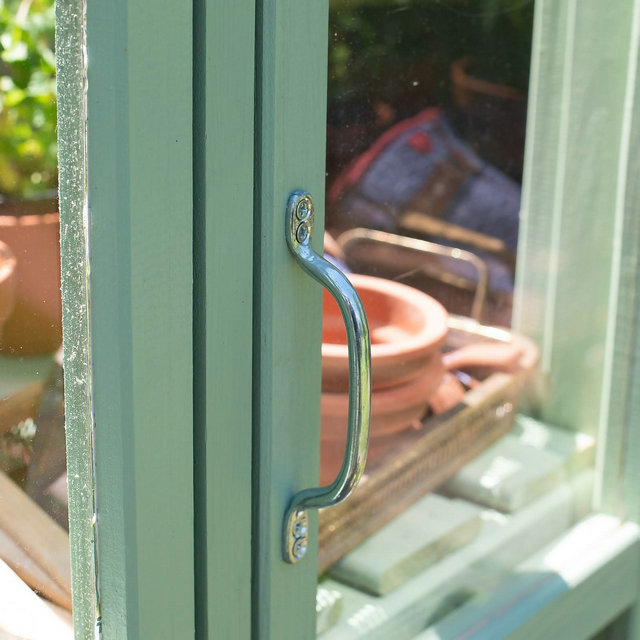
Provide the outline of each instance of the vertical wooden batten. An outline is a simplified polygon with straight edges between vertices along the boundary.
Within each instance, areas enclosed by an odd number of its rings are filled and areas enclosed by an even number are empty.
[[[196,569],[196,638],[249,638],[251,634],[252,457],[253,251],[254,167],[254,94],[255,0],[197,0],[194,5],[194,302],[194,395],[195,433],[194,444]]]
[[[316,250],[322,249],[323,229],[326,111],[328,3],[324,0],[262,0],[258,1],[257,47],[257,156],[256,175],[255,260],[254,443],[254,533],[253,566],[254,640],[308,639],[314,634],[317,557],[317,518],[311,513],[309,550],[302,561],[292,566],[282,560],[282,527],[286,506],[295,492],[318,484],[320,395],[321,288],[299,267],[289,252],[285,241],[285,208],[289,194],[295,189],[305,189],[313,195],[316,209],[314,243]]]
[[[640,433],[638,429],[638,417],[640,413],[640,371],[639,367],[640,313],[640,186],[637,177],[640,173],[640,153],[636,143],[640,134],[640,2],[635,0],[631,36],[627,53],[626,91],[622,123],[623,133],[619,153],[613,264],[610,287],[609,322],[607,338],[603,387],[603,401],[600,413],[599,438],[602,443],[598,455],[599,481],[596,488],[596,506],[620,516],[640,523],[640,501],[638,494],[640,471],[637,461],[640,450]]]
[[[94,426],[99,588],[102,638],[188,638],[194,635],[194,588],[192,268],[193,185],[192,160],[192,3],[184,0],[160,7],[150,0],[132,2],[86,3],[88,190],[92,387]]]
[[[545,373],[549,376],[548,401],[543,410],[545,419],[568,428],[590,432],[597,437],[596,481],[593,508],[639,523],[640,503],[638,497],[640,437],[637,422],[640,411],[639,359],[640,313],[638,290],[640,283],[640,188],[637,178],[640,168],[640,153],[635,142],[640,134],[640,1],[626,0],[610,12],[596,0],[560,2],[537,0],[521,231],[518,260],[514,325],[541,343]],[[640,631],[637,585],[623,595],[636,603],[611,631],[613,637],[637,637]],[[637,575],[638,561],[635,555],[631,561]]]
[[[536,4],[526,155],[514,320],[515,328],[535,338],[541,346],[543,368],[549,379],[548,394],[543,411],[545,421],[594,434],[598,429],[611,307],[610,288],[616,250],[616,208],[620,159],[633,15],[633,1],[624,2],[613,12],[603,13],[601,4],[594,0],[558,2],[538,0]],[[597,45],[606,41],[610,46]]]

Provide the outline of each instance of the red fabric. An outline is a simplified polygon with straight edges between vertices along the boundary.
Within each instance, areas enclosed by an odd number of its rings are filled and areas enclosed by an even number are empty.
[[[362,177],[368,168],[381,152],[401,134],[421,123],[431,121],[437,118],[441,112],[439,108],[428,108],[414,116],[399,122],[384,132],[368,150],[353,160],[334,182],[328,193],[328,202],[334,204],[339,200],[344,191],[354,186]]]
[[[425,131],[419,131],[412,135],[408,142],[409,146],[417,152],[423,154],[425,154],[431,150],[432,146],[432,142],[430,137]]]

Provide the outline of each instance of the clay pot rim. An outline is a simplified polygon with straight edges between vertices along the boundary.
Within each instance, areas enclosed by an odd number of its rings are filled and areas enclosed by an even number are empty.
[[[60,217],[58,212],[51,212],[53,213],[20,215],[0,214],[0,226],[6,227],[11,226],[34,226],[44,224],[59,224]]]
[[[416,406],[422,404],[427,405],[429,397],[437,388],[446,373],[441,357],[437,356],[432,358],[427,366],[420,375],[405,383],[394,387],[385,388],[372,392],[372,413],[381,414],[394,413],[399,407]],[[332,415],[343,414],[349,398],[348,392],[322,392],[321,397],[322,414]]]
[[[349,278],[356,287],[368,288],[387,295],[392,298],[399,299],[420,311],[427,320],[422,330],[406,340],[398,342],[371,345],[371,359],[397,358],[411,354],[414,359],[416,353],[431,352],[439,347],[444,342],[448,329],[448,313],[440,303],[427,294],[409,286],[386,279],[358,274],[349,274]],[[346,359],[348,355],[348,345],[322,342],[322,359]]]

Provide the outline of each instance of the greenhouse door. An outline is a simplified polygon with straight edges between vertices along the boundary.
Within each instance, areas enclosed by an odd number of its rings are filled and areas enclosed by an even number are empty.
[[[200,0],[158,4],[149,0],[98,3],[76,0],[57,4],[60,155],[67,432],[76,637],[91,639],[97,623],[103,638],[305,640],[316,638],[318,570],[328,566],[319,542],[316,510],[286,539],[285,515],[296,493],[325,484],[321,450],[323,290],[295,259],[287,244],[307,243],[309,206],[286,215],[292,192],[308,192],[314,205],[311,246],[322,255],[325,217],[335,228],[340,197],[367,218],[381,201],[384,206],[376,231],[387,230],[385,214],[404,215],[427,203],[445,217],[443,194],[417,188],[407,209],[406,192],[396,193],[394,146],[425,163],[401,164],[411,178],[421,173],[441,141],[455,161],[439,166],[452,205],[462,180],[486,170],[503,206],[522,177],[522,209],[514,286],[512,232],[492,243],[480,229],[465,237],[501,258],[513,301],[513,327],[537,342],[550,388],[537,418],[555,428],[582,433],[599,447],[584,501],[600,516],[620,518],[602,555],[581,557],[565,576],[552,572],[539,582],[500,586],[479,609],[465,582],[443,609],[386,618],[362,590],[361,615],[346,618],[334,635],[343,638],[447,638],[471,632],[481,616],[480,637],[562,637],[588,637],[632,607],[638,598],[640,504],[637,499],[637,370],[631,355],[637,347],[638,192],[632,177],[637,166],[638,100],[639,2],[626,1],[618,12],[605,11],[598,2],[536,2],[524,169],[485,145],[488,164],[463,140],[461,123],[447,125],[440,53],[432,51],[429,68],[403,58],[417,43],[444,41],[454,3],[347,0]],[[402,46],[400,67],[377,45],[385,40],[376,29],[396,28],[411,4],[437,6],[442,21],[429,39],[421,33],[422,20],[410,20],[393,36]],[[472,257],[454,280],[466,294],[455,314],[474,315],[477,310],[467,291],[479,289],[481,277],[468,278]],[[383,91],[389,79],[403,84],[393,99],[362,101],[362,74],[378,69],[367,81]],[[449,259],[461,260],[454,244],[462,225],[434,217]],[[332,143],[348,141],[348,155],[327,162],[327,121],[340,126],[351,116]],[[555,520],[530,513],[520,533],[553,531]],[[617,628],[630,639],[637,620],[630,614]],[[514,409],[506,400],[490,410],[501,420]],[[327,99],[345,98],[337,112],[327,114]],[[603,55],[594,41],[618,43]],[[393,332],[379,330],[373,341],[385,342]],[[563,485],[571,510],[575,486]],[[428,625],[446,617],[445,631]],[[445,616],[462,603],[459,619]],[[371,173],[379,160],[387,162],[378,175]],[[519,575],[509,560],[505,576]],[[595,535],[592,520],[580,530]],[[346,49],[339,33],[353,37]],[[438,24],[426,21],[425,34]]]

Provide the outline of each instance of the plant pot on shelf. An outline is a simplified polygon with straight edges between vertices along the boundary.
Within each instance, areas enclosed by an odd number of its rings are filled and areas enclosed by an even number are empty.
[[[453,100],[460,113],[458,125],[467,141],[471,144],[481,157],[515,178],[520,178],[522,173],[526,123],[527,97],[525,92],[517,88],[492,82],[479,77],[477,69],[480,65],[476,59],[469,55],[454,62],[451,67],[451,80]]]
[[[379,451],[384,451],[399,433],[420,426],[420,420],[427,411],[429,399],[440,385],[445,372],[440,354],[434,354],[429,363],[420,375],[412,380],[395,386],[372,391],[370,434],[368,456],[370,460],[376,459]],[[346,443],[346,432],[349,400],[348,393],[333,393],[323,392],[321,398],[321,482],[327,484],[336,477],[343,460]]]
[[[478,383],[471,375],[483,379],[495,372],[513,372],[522,356],[522,347],[515,343],[500,343],[480,342],[463,345],[450,345],[453,349],[442,355],[440,349],[447,333],[448,316],[445,310],[422,292],[389,280],[359,275],[349,275],[351,280],[363,303],[369,322],[372,339],[372,382],[370,439],[368,461],[374,462],[391,450],[398,438],[419,426],[429,407],[433,414],[439,415],[456,406],[465,395],[465,388],[456,377],[463,370],[468,388]],[[321,459],[320,482],[326,485],[335,479],[342,463],[345,449],[349,401],[348,390],[348,355],[345,335],[339,308],[326,296],[323,312],[323,385],[321,401]]]
[[[59,214],[54,213],[19,215],[5,215],[5,204],[0,211],[0,241],[8,245],[16,259],[15,307],[7,319],[0,337],[0,353],[21,356],[41,355],[55,352],[62,342],[62,311],[60,287],[60,245]]]
[[[426,411],[429,398],[438,387],[445,373],[439,350],[447,334],[447,314],[443,307],[429,296],[408,286],[379,278],[354,274],[349,276],[362,301],[368,319],[371,337],[372,381],[370,445],[370,459],[387,446],[389,439],[399,432],[418,424]],[[321,428],[321,483],[331,482],[339,471],[345,447],[349,399],[348,390],[348,354],[345,330],[340,312],[333,299],[325,295],[323,312]]]
[[[372,389],[377,390],[396,386],[413,380],[421,375],[444,341],[447,331],[447,313],[442,305],[426,294],[406,285],[380,278],[356,274],[348,276],[360,297],[368,319],[371,339]],[[333,299],[325,290],[323,303],[322,356],[322,392],[347,393],[349,378],[347,339],[341,312]]]
[[[394,386],[371,391],[371,414],[370,435],[372,439],[385,435],[396,433],[417,422],[426,412],[429,397],[439,385],[445,373],[445,369],[440,354],[434,354],[427,365],[418,376],[409,381]],[[348,392],[342,393],[323,392],[321,398],[322,440],[345,442],[349,399]]]
[[[471,343],[460,347],[443,355],[442,359],[444,367],[447,371],[440,385],[429,399],[429,408],[434,415],[439,415],[455,407],[463,398],[465,391],[464,387],[455,375],[464,372],[465,384],[472,389],[480,384],[479,379],[484,379],[497,372],[512,373],[518,369],[523,350],[520,345],[510,342],[490,342],[486,341]]]

